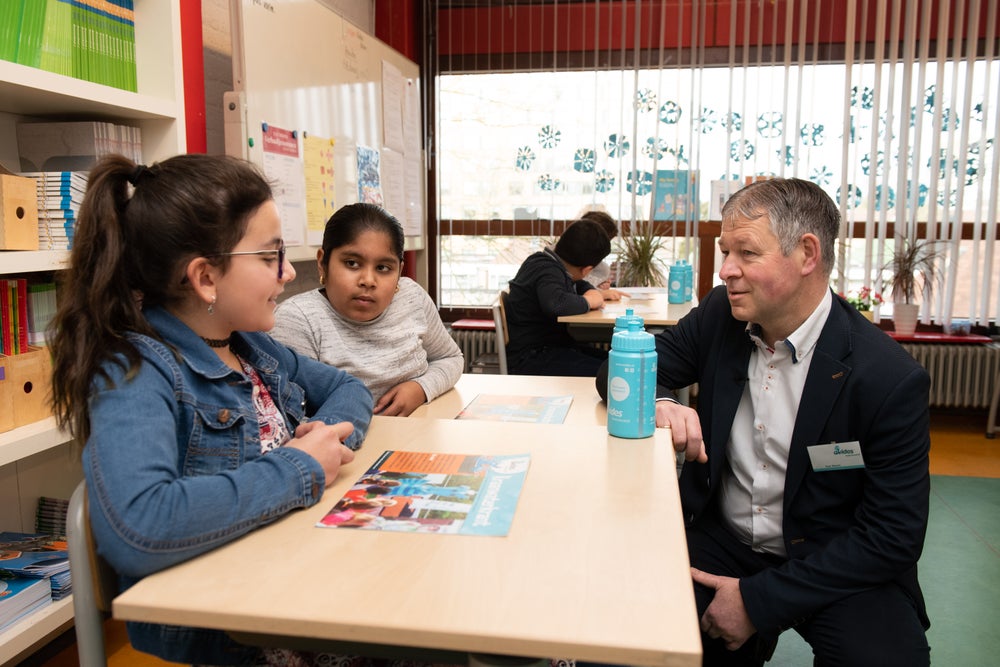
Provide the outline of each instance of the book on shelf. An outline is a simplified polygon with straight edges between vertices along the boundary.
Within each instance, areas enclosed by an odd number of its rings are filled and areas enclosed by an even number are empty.
[[[24,577],[0,573],[0,633],[26,616],[51,603],[53,599],[51,593],[51,585],[49,579]]]
[[[28,327],[28,344],[35,347],[46,346],[52,321],[55,315],[57,307],[56,285],[52,282],[29,283],[27,287]]]
[[[25,278],[0,278],[0,354],[11,356],[29,352],[32,346],[44,345],[46,332],[55,314],[56,291],[55,284],[50,282],[36,283]]]
[[[27,306],[27,278],[0,278],[0,354],[9,356],[28,352],[29,344]]]
[[[38,501],[36,513],[35,532],[52,535],[66,535],[66,523],[69,501],[64,499],[41,496]]]
[[[49,579],[51,598],[58,601],[71,592],[71,574],[69,565],[68,548],[65,537],[43,533],[0,532],[0,572],[23,577]]]
[[[498,395],[479,394],[457,415],[455,419],[470,419],[508,422],[560,424],[564,422],[573,400],[573,395],[550,396]]]
[[[530,454],[497,456],[431,453],[387,450],[375,462],[316,525],[320,527],[365,530],[495,536],[505,536],[509,531],[517,503],[530,463]]]
[[[46,250],[68,250],[72,248],[73,233],[87,185],[87,173],[82,171],[27,171],[19,175],[32,178],[36,181],[37,197],[39,249]]]
[[[69,121],[65,122],[23,122],[16,125],[16,133],[21,172],[55,171],[66,172],[78,171],[85,172],[92,168],[99,158],[111,154],[121,154],[138,163],[142,163],[142,150],[141,131],[136,127],[101,121]]]

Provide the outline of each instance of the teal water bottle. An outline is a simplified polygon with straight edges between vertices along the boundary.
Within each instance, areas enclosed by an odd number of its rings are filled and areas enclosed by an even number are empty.
[[[628,329],[628,323],[633,320],[637,320],[641,328],[644,324],[642,318],[634,315],[634,310],[631,308],[626,308],[625,315],[620,315],[616,318],[612,334],[613,335],[617,333],[627,331]]]
[[[654,336],[644,330],[642,318],[634,316],[627,324],[627,330],[613,334],[608,366],[607,423],[609,435],[622,438],[645,438],[653,435],[655,430],[655,396],[657,361]]]
[[[683,266],[680,262],[675,262],[669,266],[668,281],[668,304],[679,304],[684,302],[684,294],[685,278]]]
[[[683,302],[691,302],[693,299],[693,266],[686,260],[681,260],[681,264],[683,284]]]

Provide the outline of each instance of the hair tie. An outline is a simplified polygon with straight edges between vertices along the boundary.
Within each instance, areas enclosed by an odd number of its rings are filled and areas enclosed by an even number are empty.
[[[128,178],[129,183],[134,187],[137,186],[138,182],[142,176],[148,172],[148,168],[144,165],[140,165],[136,166],[136,167]]]

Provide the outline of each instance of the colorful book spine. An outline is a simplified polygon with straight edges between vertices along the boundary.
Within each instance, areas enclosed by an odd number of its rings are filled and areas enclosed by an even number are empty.
[[[70,0],[46,0],[46,5],[39,68],[59,74],[69,76],[73,75],[72,20],[72,6]]]

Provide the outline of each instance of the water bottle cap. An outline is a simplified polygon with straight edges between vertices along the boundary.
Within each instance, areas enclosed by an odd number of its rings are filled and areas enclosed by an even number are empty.
[[[625,351],[646,352],[655,350],[655,337],[650,333],[645,331],[641,322],[641,318],[636,318],[628,322],[627,329],[613,334],[612,339],[612,349],[618,351]]]

